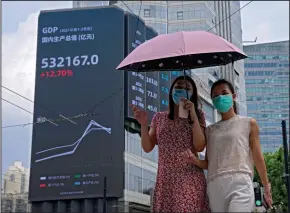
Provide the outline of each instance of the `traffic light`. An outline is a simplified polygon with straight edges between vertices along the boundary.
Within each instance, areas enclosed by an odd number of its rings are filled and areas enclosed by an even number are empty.
[[[262,193],[261,188],[262,187],[258,186],[254,188],[255,202],[256,207],[260,207],[264,204],[261,203],[263,202],[262,199]]]

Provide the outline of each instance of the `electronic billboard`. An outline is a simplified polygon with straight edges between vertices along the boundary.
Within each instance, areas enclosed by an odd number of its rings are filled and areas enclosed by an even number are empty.
[[[124,183],[124,128],[123,89],[124,83],[123,72],[114,70],[124,58],[124,11],[115,7],[103,7],[101,8],[94,8],[71,10],[45,11],[40,13],[38,23],[37,57],[36,67],[34,121],[38,123],[33,126],[29,196],[30,201],[38,201],[103,197],[104,176],[107,178],[107,197],[123,197]]]

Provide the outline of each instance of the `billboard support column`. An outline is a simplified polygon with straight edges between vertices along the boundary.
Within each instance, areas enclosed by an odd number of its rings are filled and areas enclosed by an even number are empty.
[[[107,192],[107,178],[105,175],[104,180],[104,185],[103,200],[103,213],[106,213],[107,211],[107,196],[106,198]]]

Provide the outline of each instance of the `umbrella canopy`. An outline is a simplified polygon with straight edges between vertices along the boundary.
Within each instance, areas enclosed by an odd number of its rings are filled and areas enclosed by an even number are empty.
[[[244,53],[235,46],[221,37],[205,31],[196,31],[186,32],[182,31],[180,32],[160,35],[140,45],[129,54],[121,63],[117,68],[117,70],[133,71],[145,72],[152,71],[164,71],[181,70],[215,66],[224,65],[242,59],[247,58],[246,54]]]

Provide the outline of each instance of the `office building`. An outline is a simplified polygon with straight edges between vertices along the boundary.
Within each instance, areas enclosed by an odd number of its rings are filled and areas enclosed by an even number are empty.
[[[29,202],[28,204],[28,193],[26,192],[27,193],[7,194],[1,194],[1,211],[2,213],[19,212],[31,212],[31,206]]]
[[[260,128],[260,138],[264,153],[265,152],[273,152],[282,146],[281,123],[282,120],[286,120],[287,126],[287,130],[289,130],[289,53],[289,41],[282,41],[280,42],[276,42],[244,46],[244,51],[249,57],[245,62],[246,83],[248,115],[254,118],[258,121]],[[288,140],[289,138],[289,131],[288,132]]]
[[[6,194],[15,194],[26,193],[28,192],[29,180],[29,169],[24,167],[22,163],[17,161],[18,162],[14,162],[14,165],[10,166],[6,172],[5,173],[3,179],[3,193]]]
[[[1,194],[1,211],[4,212],[30,212],[30,205],[28,202],[28,196],[29,174],[29,169],[24,167],[22,163],[17,161],[11,166],[8,169],[4,174],[3,179],[3,188]]]

